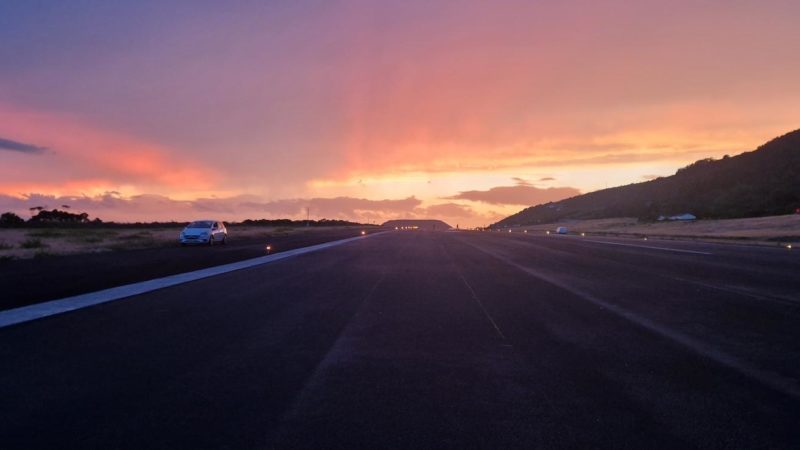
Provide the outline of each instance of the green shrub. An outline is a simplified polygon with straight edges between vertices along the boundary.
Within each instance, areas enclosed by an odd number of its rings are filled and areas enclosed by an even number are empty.
[[[40,239],[36,238],[29,238],[21,243],[19,247],[26,249],[43,248],[48,246],[47,245],[43,243]]]
[[[54,254],[45,250],[41,249],[34,253],[34,258],[42,258],[47,257],[55,255]]]

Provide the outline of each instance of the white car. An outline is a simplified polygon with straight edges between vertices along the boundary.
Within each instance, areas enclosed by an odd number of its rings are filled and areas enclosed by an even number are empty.
[[[180,241],[181,245],[194,244],[200,244],[213,245],[216,243],[226,244],[227,238],[227,231],[223,222],[211,220],[201,220],[192,222],[184,228],[180,235]]]

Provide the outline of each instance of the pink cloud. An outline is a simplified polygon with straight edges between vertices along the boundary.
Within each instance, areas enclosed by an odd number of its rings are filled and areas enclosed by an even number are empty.
[[[30,217],[29,208],[38,206],[62,209],[62,205],[69,205],[72,211],[87,212],[93,218],[116,222],[187,221],[199,218],[214,218],[227,221],[238,221],[246,219],[277,218],[305,219],[308,207],[311,219],[342,219],[363,222],[381,223],[386,220],[414,218],[451,220],[455,223],[490,223],[503,217],[495,212],[481,213],[464,204],[446,203],[423,206],[421,201],[415,197],[375,200],[350,197],[291,199],[267,201],[255,196],[245,195],[217,198],[200,198],[192,200],[178,200],[162,195],[146,195],[124,196],[116,192],[107,192],[92,196],[59,196],[43,194],[30,194],[22,196],[12,196],[0,194],[0,212],[11,211],[23,217]]]
[[[197,6],[189,15],[170,7],[161,14],[124,17],[152,39],[136,40],[123,32],[100,53],[92,42],[74,42],[65,53],[53,27],[28,27],[16,44],[47,42],[53,45],[29,47],[26,57],[4,69],[0,81],[0,137],[51,151],[37,155],[4,151],[0,174],[0,193],[98,194],[106,190],[193,198],[226,188],[222,196],[254,192],[283,212],[299,207],[286,198],[317,196],[332,199],[351,192],[332,187],[309,194],[310,182],[389,178],[407,172],[514,175],[524,168],[586,166],[597,168],[578,189],[597,187],[605,168],[655,162],[666,172],[696,159],[749,149],[796,126],[800,58],[795,58],[798,3],[785,1],[765,7],[754,2],[703,3],[691,2],[510,2],[502,7],[484,1],[434,2],[410,1],[388,4],[370,1],[345,1],[331,8],[299,9],[270,6],[229,6],[230,15]],[[463,184],[452,188],[494,202],[537,202],[540,198],[512,192],[481,193]],[[414,195],[425,205],[437,200],[400,190],[385,195],[396,198]],[[365,215],[389,214],[362,207],[346,210]],[[79,14],[86,24],[102,18],[96,14]],[[630,183],[643,173],[638,169],[627,171]],[[26,110],[18,105],[35,105],[48,113]]]
[[[415,198],[373,200],[348,197],[297,199],[266,201],[258,197],[246,195],[217,198],[199,198],[192,200],[177,200],[166,196],[149,194],[143,195],[123,196],[114,191],[92,196],[61,196],[42,194],[31,194],[20,196],[0,195],[0,211],[12,211],[26,218],[30,207],[41,206],[51,209],[67,204],[74,210],[86,212],[107,221],[185,221],[203,217],[211,217],[234,221],[249,218],[286,218],[301,219],[306,217],[306,207],[312,218],[344,219],[362,221],[370,221],[419,214],[421,201]]]

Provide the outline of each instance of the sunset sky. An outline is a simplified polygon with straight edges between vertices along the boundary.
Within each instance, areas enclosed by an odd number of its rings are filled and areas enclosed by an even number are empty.
[[[0,3],[0,211],[12,210],[27,218],[31,206],[61,207],[62,203],[105,220],[127,221],[301,217],[334,218],[379,222],[393,218],[436,218],[464,226],[485,225],[534,204],[665,175],[696,159],[741,153],[800,126],[800,1],[779,1],[310,1],[170,2],[89,0],[40,2],[11,0]]]

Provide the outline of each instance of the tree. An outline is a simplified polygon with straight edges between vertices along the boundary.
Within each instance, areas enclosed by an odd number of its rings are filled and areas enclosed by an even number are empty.
[[[44,210],[39,211],[37,214],[30,219],[30,223],[88,223],[89,221],[87,212],[76,214],[58,210],[54,208],[52,211]]]
[[[0,217],[0,226],[5,227],[10,227],[19,226],[25,223],[24,219],[12,212],[4,212]]]

